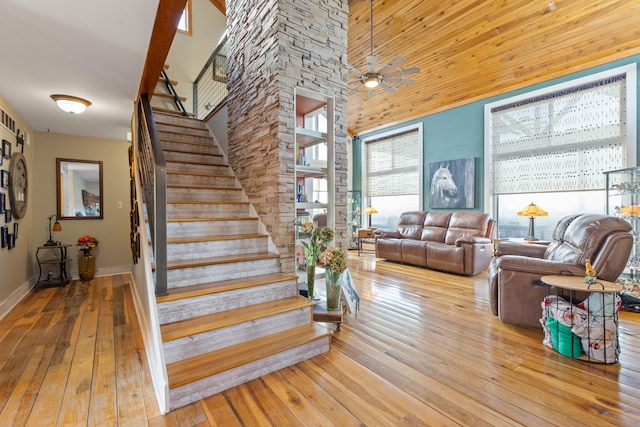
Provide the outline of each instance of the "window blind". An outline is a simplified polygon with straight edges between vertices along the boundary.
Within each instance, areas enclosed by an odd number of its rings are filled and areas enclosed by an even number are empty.
[[[419,138],[420,133],[418,127],[403,132],[367,141],[365,146],[367,193],[368,197],[407,195],[418,194],[420,186],[420,156],[421,142]]]
[[[579,191],[605,188],[603,172],[623,167],[626,163],[626,75],[622,74],[590,83],[501,106],[491,109],[490,132],[493,194],[504,194],[561,191]]]

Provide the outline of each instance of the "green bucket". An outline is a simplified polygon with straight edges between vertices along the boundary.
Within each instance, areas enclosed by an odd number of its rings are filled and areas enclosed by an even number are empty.
[[[553,345],[558,352],[564,356],[577,358],[582,355],[582,347],[580,338],[571,332],[571,328],[560,323],[556,319],[548,318],[547,323],[550,332]]]

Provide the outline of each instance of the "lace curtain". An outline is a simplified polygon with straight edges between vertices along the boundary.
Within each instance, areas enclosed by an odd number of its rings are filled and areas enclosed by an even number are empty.
[[[574,191],[602,189],[605,185],[603,172],[620,168],[626,165],[626,74],[621,75],[505,105],[492,108],[490,114],[490,154],[493,194],[533,193],[556,191]]]

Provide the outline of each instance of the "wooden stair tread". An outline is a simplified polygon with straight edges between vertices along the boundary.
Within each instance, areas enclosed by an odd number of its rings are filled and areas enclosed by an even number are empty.
[[[178,222],[208,222],[231,221],[254,221],[258,220],[258,217],[212,217],[208,218],[181,218],[167,219],[167,223]]]
[[[189,268],[232,263],[279,258],[279,254],[268,252],[260,252],[258,253],[235,255],[228,255],[193,259],[189,259],[172,261],[167,263],[167,269],[172,270],[184,268]]]
[[[213,139],[207,129],[191,128],[191,131],[186,131],[182,129],[178,128],[174,129],[168,129],[164,128],[157,131],[161,132],[165,134],[171,134],[199,138],[204,138]]]
[[[224,157],[220,154],[214,153],[201,153],[195,152],[185,151],[170,149],[164,149],[163,152],[168,153],[189,154],[191,154],[199,156],[208,156],[213,157],[220,158]]]
[[[225,174],[205,173],[191,172],[171,171],[167,171],[167,175],[175,175],[196,176],[200,177],[221,178],[234,178],[235,180],[235,175]]]
[[[160,141],[162,142],[173,143],[182,144],[190,146],[209,147],[213,147],[212,142],[214,141],[207,142],[203,142],[187,141],[177,140],[160,137]],[[161,132],[163,131],[158,131]]]
[[[242,343],[173,363],[167,364],[167,371],[170,389],[180,387],[197,381],[276,354],[333,334],[327,328],[313,323],[309,324]]]
[[[247,205],[251,202],[241,201],[168,201],[167,204],[191,204],[200,205],[207,204],[214,205],[218,204],[223,205],[235,205],[233,204],[242,205]]]
[[[157,111],[167,114],[177,116],[184,117],[191,117],[195,114],[189,112],[188,111],[186,116],[180,111],[178,110],[172,110],[155,106],[152,106],[152,109],[154,112]]]
[[[183,185],[167,185],[167,189],[171,188],[182,189],[202,189],[211,190],[232,191],[242,191],[242,188],[234,187],[227,187],[205,186]]]
[[[196,243],[199,242],[222,241],[237,240],[253,239],[264,238],[268,238],[268,234],[259,234],[236,235],[213,236],[193,237],[189,238],[171,239],[167,239],[167,244]]]
[[[297,280],[297,275],[282,273],[271,273],[266,274],[206,283],[171,289],[169,294],[164,296],[160,296],[155,299],[157,303],[179,300],[189,298],[232,290],[252,287],[284,281]]]
[[[193,126],[187,123],[175,123],[169,120],[163,120],[167,117],[160,114],[154,117],[157,125],[162,125],[174,127],[178,128],[191,129],[202,131],[207,131],[209,130],[204,121],[197,119],[191,119],[197,122],[200,126]]]
[[[161,97],[162,98],[169,99],[173,100],[175,98],[174,95],[165,93],[155,92],[154,92],[153,96]],[[178,98],[179,98],[181,102],[185,102],[186,101],[186,97],[179,96]]]
[[[178,339],[250,321],[314,305],[313,301],[301,296],[296,296],[289,298],[282,299],[252,305],[230,310],[209,314],[188,319],[166,324],[160,326],[163,343]]]
[[[224,167],[228,167],[228,165],[224,164],[215,164],[203,162],[188,161],[182,160],[172,160],[168,159],[167,158],[166,163],[181,164],[194,165],[213,166]]]
[[[158,80],[159,83],[161,83],[165,84],[167,81],[167,79],[160,77]],[[173,86],[174,86],[178,85],[178,81],[173,80],[169,80]]]

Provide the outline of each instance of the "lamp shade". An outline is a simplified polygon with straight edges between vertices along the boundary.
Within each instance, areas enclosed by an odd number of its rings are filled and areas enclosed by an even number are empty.
[[[79,114],[85,111],[87,107],[91,105],[91,102],[82,98],[67,95],[55,94],[50,96],[56,103],[61,110],[74,114]]]
[[[548,216],[548,212],[545,211],[536,205],[532,202],[532,203],[528,205],[517,213],[518,216],[536,217],[541,216]]]
[[[52,231],[57,232],[63,231],[62,230],[62,228],[60,222],[56,221],[55,221],[52,228]]]
[[[364,210],[364,214],[369,215],[373,214],[377,214],[379,212],[376,209],[370,206],[369,206]]]

